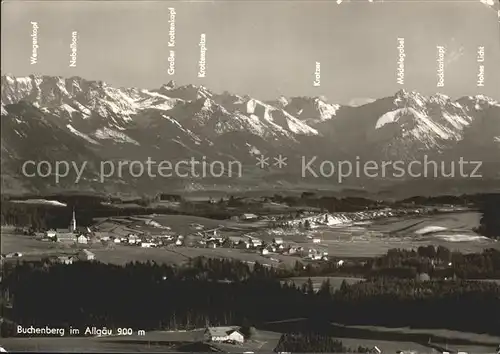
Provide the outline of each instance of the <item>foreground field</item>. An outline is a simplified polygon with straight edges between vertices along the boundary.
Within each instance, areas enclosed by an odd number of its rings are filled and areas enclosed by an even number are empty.
[[[39,337],[23,338],[19,337],[2,339],[0,344],[8,351],[72,352],[172,352],[207,351],[211,347],[228,352],[234,352],[257,351],[272,352],[282,334],[268,331],[257,331],[254,337],[242,344],[233,345],[227,344],[210,343],[210,347],[199,346],[195,347],[188,344],[202,343],[204,329],[190,331],[155,331],[149,332],[142,336],[135,335],[131,336],[91,337],[61,337],[55,338]]]
[[[386,339],[387,344],[380,344],[379,348],[388,352],[399,350],[406,350],[423,346],[427,346],[427,350],[422,352],[430,352],[432,346],[447,349],[451,352],[457,352],[462,351],[468,353],[493,353],[500,343],[500,337],[489,335],[439,329],[399,328],[391,328],[375,326],[349,326],[335,325],[337,326],[346,329],[346,332],[356,333],[358,339],[368,344],[372,338]],[[342,341],[348,343],[347,339],[341,338]],[[399,345],[399,349],[394,348]],[[400,342],[402,340],[408,342]]]
[[[74,352],[183,352],[219,350],[226,352],[272,352],[279,340],[281,333],[275,331],[257,330],[255,335],[243,344],[237,345],[212,343],[203,345],[203,329],[190,331],[155,331],[149,332],[144,335],[100,337],[62,337],[2,338],[1,345],[8,351]],[[498,337],[454,331],[404,328],[390,328],[370,326],[346,326],[334,325],[345,330],[335,338],[341,341],[346,347],[355,348],[359,346],[370,347],[376,346],[384,353],[395,353],[401,350],[416,353],[440,353],[439,348],[447,349],[451,352],[463,351],[469,353],[493,353],[500,340]]]
[[[34,337],[30,338],[2,338],[0,342],[1,346],[8,351],[19,352],[58,352],[62,353],[81,352],[89,353],[96,352],[140,352],[144,351],[151,352],[165,352],[171,351],[168,346],[161,346],[142,344],[111,342],[106,342],[102,341],[98,338],[85,338],[73,337],[51,338]]]

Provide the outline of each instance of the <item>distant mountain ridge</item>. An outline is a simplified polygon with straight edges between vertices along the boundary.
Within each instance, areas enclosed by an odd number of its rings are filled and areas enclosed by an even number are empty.
[[[49,188],[104,189],[125,188],[159,189],[161,183],[133,180],[114,180],[105,185],[96,185],[97,169],[101,160],[145,160],[149,158],[174,161],[205,156],[207,160],[239,160],[252,171],[250,181],[218,180],[217,183],[256,186],[261,184],[299,186],[304,180],[293,177],[294,171],[266,175],[255,166],[255,155],[275,156],[282,154],[289,157],[318,156],[324,159],[353,159],[358,156],[373,160],[398,159],[409,161],[427,155],[450,160],[462,156],[481,159],[492,164],[500,162],[500,103],[482,95],[463,97],[455,101],[441,94],[425,97],[416,92],[400,91],[390,97],[381,98],[356,107],[328,103],[325,97],[280,97],[271,102],[225,92],[217,94],[205,87],[192,85],[178,86],[172,81],[157,89],[115,88],[101,81],[90,81],[77,77],[32,76],[26,77],[1,76],[2,168],[2,185],[5,189],[34,191]],[[79,186],[47,185],[47,181],[18,177],[20,167],[25,160],[53,160],[88,161],[95,165]],[[188,186],[210,184],[215,181],[174,178],[161,184],[183,189]]]

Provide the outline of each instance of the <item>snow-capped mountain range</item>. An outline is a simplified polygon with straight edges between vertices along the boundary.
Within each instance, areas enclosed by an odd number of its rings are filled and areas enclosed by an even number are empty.
[[[101,81],[91,81],[76,77],[31,76],[27,77],[1,76],[2,166],[2,184],[8,189],[40,190],[48,183],[19,177],[19,169],[23,161],[87,160],[96,170],[100,162],[107,159],[144,161],[148,158],[172,161],[204,156],[209,160],[238,160],[255,169],[255,155],[320,156],[325,159],[353,158],[357,156],[373,159],[396,159],[411,160],[424,154],[452,158],[459,152],[475,156],[479,153],[484,161],[498,162],[500,154],[500,103],[485,96],[470,96],[454,100],[441,94],[425,97],[416,92],[400,91],[393,96],[383,98],[358,106],[345,106],[329,103],[325,97],[280,97],[273,101],[264,101],[227,92],[217,94],[202,86],[178,86],[172,81],[157,89],[121,88],[112,87]],[[87,187],[92,186],[97,174],[85,176]],[[115,180],[117,185],[130,186],[131,181]],[[145,182],[145,188],[155,188],[151,182]],[[258,176],[256,184],[263,182]],[[187,183],[185,179],[175,183]],[[58,187],[71,188],[67,185]]]

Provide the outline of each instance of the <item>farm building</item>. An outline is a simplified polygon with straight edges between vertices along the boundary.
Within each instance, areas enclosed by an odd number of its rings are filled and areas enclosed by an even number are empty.
[[[258,247],[263,245],[263,244],[262,240],[258,239],[253,239],[252,242],[253,247]]]
[[[212,327],[205,330],[205,335],[209,341],[216,342],[229,342],[244,343],[244,338],[243,334],[236,329],[231,327]]]
[[[55,239],[57,235],[57,232],[54,230],[49,230],[45,232],[45,237],[51,239]]]
[[[277,237],[273,239],[273,243],[277,245],[282,245],[283,243],[283,239],[281,237]]]
[[[254,220],[258,219],[258,216],[255,214],[245,213],[247,214],[243,214],[240,216],[240,220],[245,220],[247,221]]]
[[[251,236],[247,236],[249,237],[249,242],[252,247],[258,247],[263,245],[263,244],[262,240]]]
[[[91,252],[86,249],[84,249],[78,254],[78,258],[81,260],[94,260],[95,258],[95,254]]]
[[[231,332],[230,330],[228,336],[230,341],[233,341],[237,343],[244,343],[244,335],[240,332],[237,330],[232,330]]]
[[[82,244],[87,244],[88,242],[88,238],[86,236],[82,235],[81,235],[79,236],[78,236],[76,240],[77,240],[77,243]]]
[[[128,243],[131,244],[135,244],[140,242],[140,239],[137,235],[131,234],[128,237]]]
[[[72,264],[74,259],[72,256],[59,256],[56,261],[59,263],[64,264]]]

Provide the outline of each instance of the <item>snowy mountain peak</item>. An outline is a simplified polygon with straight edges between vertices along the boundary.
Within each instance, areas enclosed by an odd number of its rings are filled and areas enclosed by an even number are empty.
[[[316,96],[318,97],[314,97],[314,99],[316,102],[321,101],[325,103],[327,103],[328,100],[327,99],[325,96]]]
[[[443,105],[447,104],[450,100],[450,97],[443,94],[438,93],[429,97],[429,101],[435,103]]]
[[[289,103],[288,99],[285,96],[281,95],[277,100],[277,105],[279,105],[281,109],[282,108],[286,107]]]
[[[479,0],[480,2],[488,7],[493,9],[498,8],[500,7],[500,4],[498,0]]]
[[[497,160],[500,137],[500,104],[488,97],[480,95],[453,100],[441,93],[426,98],[416,92],[400,91],[393,96],[386,97],[360,107],[341,107],[330,103],[323,97],[295,97],[265,102],[252,97],[228,93],[214,94],[203,86],[188,85],[177,87],[172,81],[156,90],[112,87],[100,81],[91,81],[76,77],[39,76],[19,77],[7,75],[1,78],[2,152],[13,162],[21,160],[63,160],[79,155],[83,160],[122,159],[142,159],[146,156],[174,159],[187,159],[194,154],[219,159],[229,157],[255,166],[254,154],[292,153],[298,155],[317,155],[328,159],[361,156],[371,159],[413,159],[424,154],[444,156],[449,153],[480,153],[481,159],[487,155]]]
[[[419,107],[423,107],[427,100],[424,96],[419,93],[415,91],[408,91],[403,89],[398,91],[395,95],[394,100],[394,104],[399,107],[415,106]]]
[[[410,92],[405,89],[400,89],[400,90],[396,92],[395,97],[406,97]]]
[[[333,118],[340,107],[339,105],[331,104],[327,103],[326,97],[292,97],[289,101],[285,108],[286,111],[292,115],[309,124],[316,124]]]
[[[163,84],[161,87],[161,89],[166,90],[170,90],[175,88],[176,86],[176,84],[174,80],[170,80],[167,84]]]

